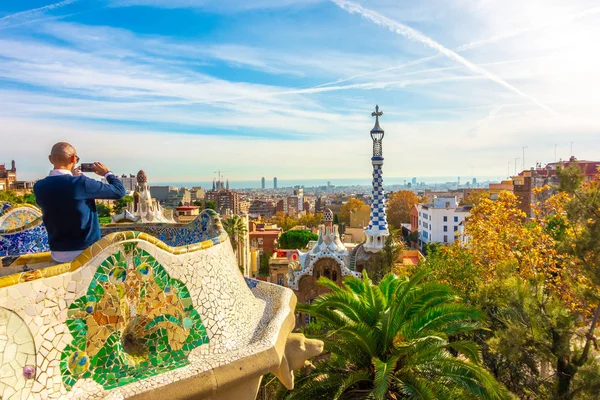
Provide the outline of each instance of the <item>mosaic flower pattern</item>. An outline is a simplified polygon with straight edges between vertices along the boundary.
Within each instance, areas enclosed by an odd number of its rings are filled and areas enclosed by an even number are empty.
[[[41,213],[37,210],[31,207],[19,207],[12,211],[8,211],[4,217],[4,215],[0,217],[0,232],[5,231],[10,231],[20,227],[24,227],[37,219],[41,217]]]
[[[61,370],[65,387],[69,389],[81,378],[91,378],[108,390],[187,365],[189,351],[208,342],[208,335],[199,315],[193,306],[189,291],[184,283],[170,277],[164,268],[146,250],[138,249],[136,243],[124,243],[122,251],[115,253],[99,266],[85,295],[77,299],[69,308],[67,324],[74,338],[71,344],[66,347],[61,356]]]

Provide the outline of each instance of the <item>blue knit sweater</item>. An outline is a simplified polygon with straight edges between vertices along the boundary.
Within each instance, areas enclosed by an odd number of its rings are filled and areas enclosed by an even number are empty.
[[[122,182],[112,174],[106,177],[108,184],[83,176],[59,175],[47,177],[37,182],[34,186],[34,194],[43,214],[43,219],[48,235],[49,246],[52,251],[68,251],[83,250],[101,238],[100,227],[96,208],[95,199],[119,199],[125,196],[126,192]]]

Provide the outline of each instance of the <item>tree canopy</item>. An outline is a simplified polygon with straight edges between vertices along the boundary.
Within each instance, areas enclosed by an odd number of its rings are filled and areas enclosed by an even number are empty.
[[[205,200],[204,203],[204,207],[205,209],[209,209],[216,210],[217,208],[217,202],[213,200]]]
[[[369,210],[369,206],[362,201],[358,199],[354,198],[350,198],[346,203],[341,206],[339,217],[339,221],[348,225],[350,224],[350,213],[355,212],[362,210]]]
[[[470,217],[465,221],[465,231],[468,242],[465,247],[458,244],[440,248],[427,254],[426,266],[432,270],[436,280],[450,284],[468,301],[484,310],[487,314],[489,330],[476,333],[473,340],[483,344],[483,361],[496,377],[521,398],[553,398],[560,399],[594,399],[600,386],[600,366],[594,333],[600,316],[600,302],[597,294],[600,288],[600,178],[582,183],[579,167],[572,166],[559,172],[560,187],[548,186],[535,190],[534,217],[529,219],[519,208],[516,196],[508,192],[501,192],[497,200],[483,199],[472,208]]]
[[[116,201],[114,206],[113,209],[115,214],[119,214],[123,212],[127,207],[130,204],[134,201],[133,197],[129,196],[124,196],[124,197]]]
[[[387,210],[387,216],[389,224],[396,229],[401,228],[401,223],[410,223],[410,211],[414,205],[418,204],[419,200],[418,196],[414,192],[407,190],[400,190],[391,194],[388,199]]]
[[[16,193],[12,191],[0,191],[0,203],[4,202],[8,202],[14,204],[29,204],[36,205],[36,199],[34,193],[27,193],[21,196]]]
[[[102,203],[97,203],[96,208],[97,208],[97,212],[99,217],[110,217],[111,212],[111,208],[108,206]]]
[[[332,291],[319,297],[309,305],[298,305],[298,310],[315,317],[322,333],[316,336],[324,342],[328,357],[322,357],[308,373],[298,375],[295,390],[286,395],[286,399],[463,399],[471,398],[486,399],[509,399],[509,393],[480,364],[479,346],[471,340],[465,340],[464,336],[480,329],[483,316],[476,308],[463,304],[448,286],[425,281],[429,273],[422,271],[409,279],[389,274],[377,285],[373,285],[364,271],[362,279],[350,276],[344,277],[344,286],[339,286],[323,277],[318,281]]]
[[[280,235],[279,242],[280,248],[287,249],[302,249],[307,246],[309,241],[318,239],[317,235],[307,230],[290,230]]]

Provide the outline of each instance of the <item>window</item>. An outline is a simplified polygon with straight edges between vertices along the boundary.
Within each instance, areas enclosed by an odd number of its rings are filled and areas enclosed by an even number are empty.
[[[448,218],[449,217],[445,216],[443,218],[443,222],[447,222]]]
[[[445,202],[445,204],[446,208],[450,208],[450,202]]]
[[[448,226],[446,225],[443,226],[443,231],[446,232],[448,232]]]
[[[447,243],[448,241],[448,236],[446,235],[444,235],[443,239],[444,243]]]
[[[330,279],[330,272],[328,268],[327,267],[324,271],[324,276],[329,279]]]
[[[454,222],[458,222],[458,216],[454,216]]]
[[[280,273],[281,274],[277,274],[277,284],[281,286],[284,286],[284,274]]]
[[[458,226],[454,226],[454,231],[455,233],[458,229]]]
[[[335,281],[337,280],[337,271],[334,270],[332,273],[332,280]]]

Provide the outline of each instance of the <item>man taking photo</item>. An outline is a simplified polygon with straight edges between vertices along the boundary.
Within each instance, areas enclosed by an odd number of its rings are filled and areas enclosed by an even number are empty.
[[[54,167],[49,176],[37,182],[34,186],[34,193],[43,214],[43,219],[48,235],[49,245],[52,257],[55,261],[61,263],[71,261],[85,249],[101,238],[100,228],[95,199],[109,199],[118,200],[125,196],[126,192],[122,182],[103,164],[96,161],[93,165],[93,169],[96,174],[105,178],[108,184],[89,178],[81,174],[80,168],[74,168],[79,161],[75,148],[66,142],[59,142],[53,146],[49,158],[50,162]]]

